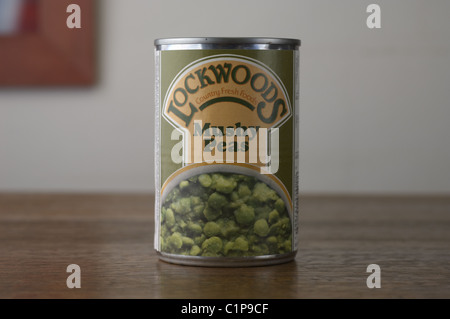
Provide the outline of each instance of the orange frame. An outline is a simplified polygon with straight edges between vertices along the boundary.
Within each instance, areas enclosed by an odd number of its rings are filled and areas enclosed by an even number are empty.
[[[85,86],[92,85],[95,81],[96,76],[95,49],[95,0],[38,0],[38,32],[21,34],[14,36],[0,37],[0,86]],[[81,29],[69,29],[66,24],[67,17],[71,14],[66,11],[68,4],[78,4],[81,8]]]

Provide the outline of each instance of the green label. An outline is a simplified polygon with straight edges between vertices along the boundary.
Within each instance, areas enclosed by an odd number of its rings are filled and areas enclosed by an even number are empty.
[[[157,52],[157,158],[157,223],[160,227],[155,235],[155,248],[161,252],[197,256],[252,256],[287,253],[296,249],[296,235],[297,159],[296,144],[298,108],[297,75],[297,52],[288,50],[171,50]],[[285,229],[288,223],[290,231],[279,230]]]

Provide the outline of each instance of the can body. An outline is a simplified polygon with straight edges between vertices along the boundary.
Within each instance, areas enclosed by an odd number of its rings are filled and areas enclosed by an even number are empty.
[[[299,127],[298,54],[299,40],[258,38],[179,38],[155,40],[156,66],[155,93],[156,98],[155,181],[155,248],[162,260],[180,264],[204,266],[252,266],[274,264],[292,260],[297,252],[298,218],[298,132]]]

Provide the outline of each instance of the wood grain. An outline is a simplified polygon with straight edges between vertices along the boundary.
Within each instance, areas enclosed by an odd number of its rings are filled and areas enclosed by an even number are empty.
[[[147,195],[2,194],[0,198],[0,298],[450,298],[450,197],[380,197],[310,196],[301,198],[301,222],[299,252],[294,262],[273,266],[246,268],[211,268],[180,266],[159,261],[153,249],[153,196]],[[66,266],[73,263],[81,265],[82,289],[67,289],[66,284]],[[381,265],[382,289],[368,289],[366,285],[366,266],[373,263]]]

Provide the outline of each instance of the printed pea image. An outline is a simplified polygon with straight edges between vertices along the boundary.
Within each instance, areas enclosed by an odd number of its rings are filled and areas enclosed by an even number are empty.
[[[284,202],[277,192],[256,178],[247,175],[227,173],[210,173],[197,175],[182,181],[170,191],[162,204],[161,217],[161,231],[160,235],[161,251],[173,254],[193,256],[226,257],[241,257],[280,254],[292,252],[292,230],[290,217]]]

